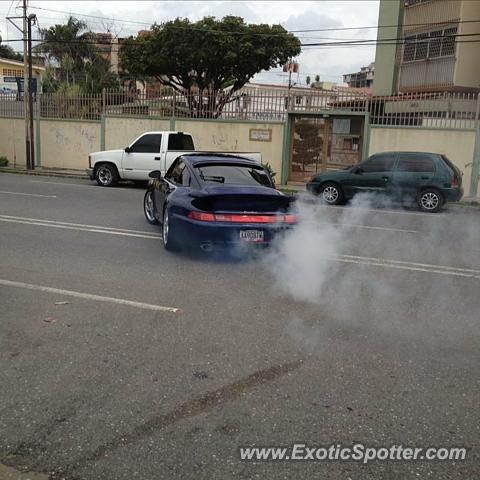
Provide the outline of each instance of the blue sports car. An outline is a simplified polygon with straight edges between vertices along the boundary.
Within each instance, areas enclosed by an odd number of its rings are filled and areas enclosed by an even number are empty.
[[[207,251],[211,250],[216,246],[251,244],[268,244],[277,233],[292,227],[296,222],[295,214],[290,213],[292,198],[276,190],[270,174],[262,165],[252,160],[238,156],[221,154],[198,154],[184,154],[176,159],[163,177],[159,171],[152,171],[149,176],[153,179],[144,197],[144,211],[147,221],[152,224],[161,224],[163,228],[163,242],[166,250],[175,250],[187,245],[198,246]]]

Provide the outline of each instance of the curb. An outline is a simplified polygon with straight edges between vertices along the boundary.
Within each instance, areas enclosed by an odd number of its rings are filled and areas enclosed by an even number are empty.
[[[87,174],[68,173],[64,173],[52,171],[43,171],[35,170],[31,171],[14,169],[10,168],[0,167],[0,173],[9,173],[23,175],[41,176],[45,176],[63,178],[70,178],[75,179],[90,180]]]

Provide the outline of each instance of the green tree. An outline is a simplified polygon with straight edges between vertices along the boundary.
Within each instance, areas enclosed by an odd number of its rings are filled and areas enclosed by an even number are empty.
[[[41,31],[43,41],[36,49],[44,53],[50,61],[59,65],[57,73],[50,83],[53,88],[58,89],[63,83],[75,85],[79,84],[81,92],[98,93],[104,88],[113,88],[118,86],[118,76],[111,72],[109,61],[102,57],[96,43],[96,37],[87,27],[85,22],[70,17],[66,24],[57,24]]]
[[[220,20],[207,16],[196,22],[178,18],[160,25],[154,24],[148,33],[143,33],[135,38],[131,37],[125,41],[119,56],[123,69],[131,76],[150,76],[184,95],[191,113],[201,117],[211,116],[218,117],[227,103],[232,100],[235,94],[258,72],[282,65],[301,52],[299,40],[279,25],[253,24],[246,24],[241,17],[227,16]]]
[[[91,58],[95,52],[95,48],[93,34],[87,28],[87,23],[70,16],[66,24],[57,24],[47,29],[41,29],[42,42],[36,49],[46,54],[49,60],[54,60],[61,65],[66,55],[70,56],[75,66],[72,68],[82,70],[85,59]]]
[[[61,62],[61,67],[66,74],[66,81],[69,86],[70,84],[70,77],[73,73],[73,84],[75,84],[75,80],[74,71],[75,64],[73,59],[70,54],[65,54],[62,59]]]
[[[0,57],[2,58],[14,60],[23,61],[23,56],[20,54],[15,52],[9,45],[5,45],[1,44],[1,39],[0,41]]]

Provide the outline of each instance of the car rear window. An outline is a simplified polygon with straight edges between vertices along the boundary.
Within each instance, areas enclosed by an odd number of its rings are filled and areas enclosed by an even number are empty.
[[[397,171],[410,172],[434,172],[435,170],[433,159],[431,157],[423,155],[401,155],[397,167]]]
[[[269,187],[273,186],[270,178],[266,171],[260,167],[247,165],[223,164],[217,164],[213,165],[200,165],[196,166],[201,180],[206,183],[211,184],[224,184],[247,185],[260,185]]]
[[[168,150],[187,151],[194,150],[194,147],[192,138],[190,135],[180,134],[170,134],[168,141]]]
[[[449,168],[459,176],[461,176],[461,174],[460,169],[453,164],[445,155],[441,155],[441,156],[443,160]]]

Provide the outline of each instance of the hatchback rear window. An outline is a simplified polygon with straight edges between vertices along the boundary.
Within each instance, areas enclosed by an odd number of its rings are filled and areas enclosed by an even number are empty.
[[[397,167],[397,171],[410,172],[434,172],[435,170],[433,159],[431,157],[422,155],[401,155]]]
[[[203,182],[211,184],[224,184],[247,185],[259,185],[271,187],[273,186],[270,178],[266,171],[260,167],[245,165],[240,165],[230,164],[226,165],[218,164],[213,165],[198,165],[197,168],[200,178]]]

